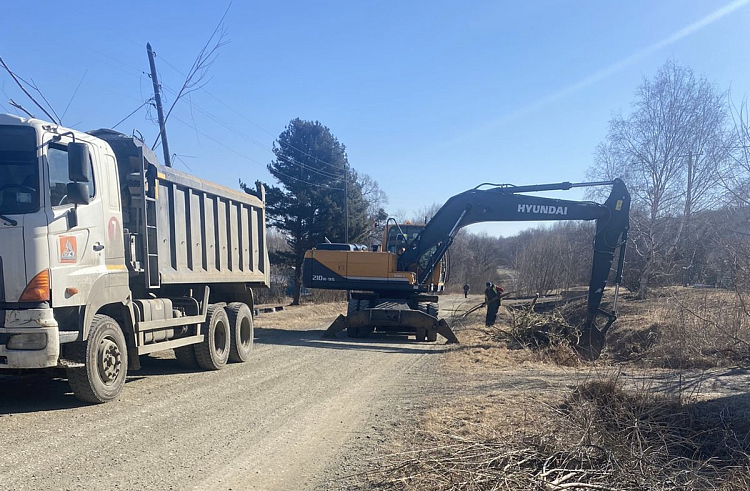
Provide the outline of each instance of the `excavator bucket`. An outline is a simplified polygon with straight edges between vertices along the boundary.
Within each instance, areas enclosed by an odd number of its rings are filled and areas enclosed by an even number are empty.
[[[615,315],[603,312],[608,318],[607,322],[601,330],[596,326],[595,319],[596,316],[590,314],[580,334],[576,348],[581,357],[589,361],[598,359],[605,345],[606,335],[609,329],[616,319]]]
[[[605,336],[593,325],[589,328],[584,330],[579,337],[576,349],[579,354],[583,359],[591,361],[598,359],[605,344]]]

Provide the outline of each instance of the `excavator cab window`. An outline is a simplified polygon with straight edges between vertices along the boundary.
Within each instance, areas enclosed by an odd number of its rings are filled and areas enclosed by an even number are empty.
[[[410,225],[391,226],[388,232],[387,241],[383,249],[397,254],[416,238],[417,236],[424,227],[423,225]]]

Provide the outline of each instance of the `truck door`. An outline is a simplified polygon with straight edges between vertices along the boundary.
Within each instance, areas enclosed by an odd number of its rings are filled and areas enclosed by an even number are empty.
[[[92,179],[87,185],[91,203],[75,207],[67,200],[68,166],[67,145],[73,140],[69,137],[63,136],[55,141],[50,141],[46,147],[48,191],[46,198],[49,221],[48,235],[49,239],[52,305],[56,307],[85,305],[93,289],[105,289],[107,270],[105,256],[105,243],[106,229],[104,209],[104,184],[100,152],[96,145],[88,144],[92,166]],[[74,208],[75,219],[71,219]]]

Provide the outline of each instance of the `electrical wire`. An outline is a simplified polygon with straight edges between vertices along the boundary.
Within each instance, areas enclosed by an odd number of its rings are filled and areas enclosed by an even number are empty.
[[[151,98],[142,103],[141,105],[112,127],[113,130],[122,123],[133,115],[143,107],[147,104],[151,103],[153,100],[153,98]]]

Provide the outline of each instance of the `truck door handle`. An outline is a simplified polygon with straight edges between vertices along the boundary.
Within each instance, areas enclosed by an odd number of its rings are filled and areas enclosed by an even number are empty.
[[[93,245],[93,250],[97,252],[98,252],[104,249],[105,246],[102,244],[98,242]]]

